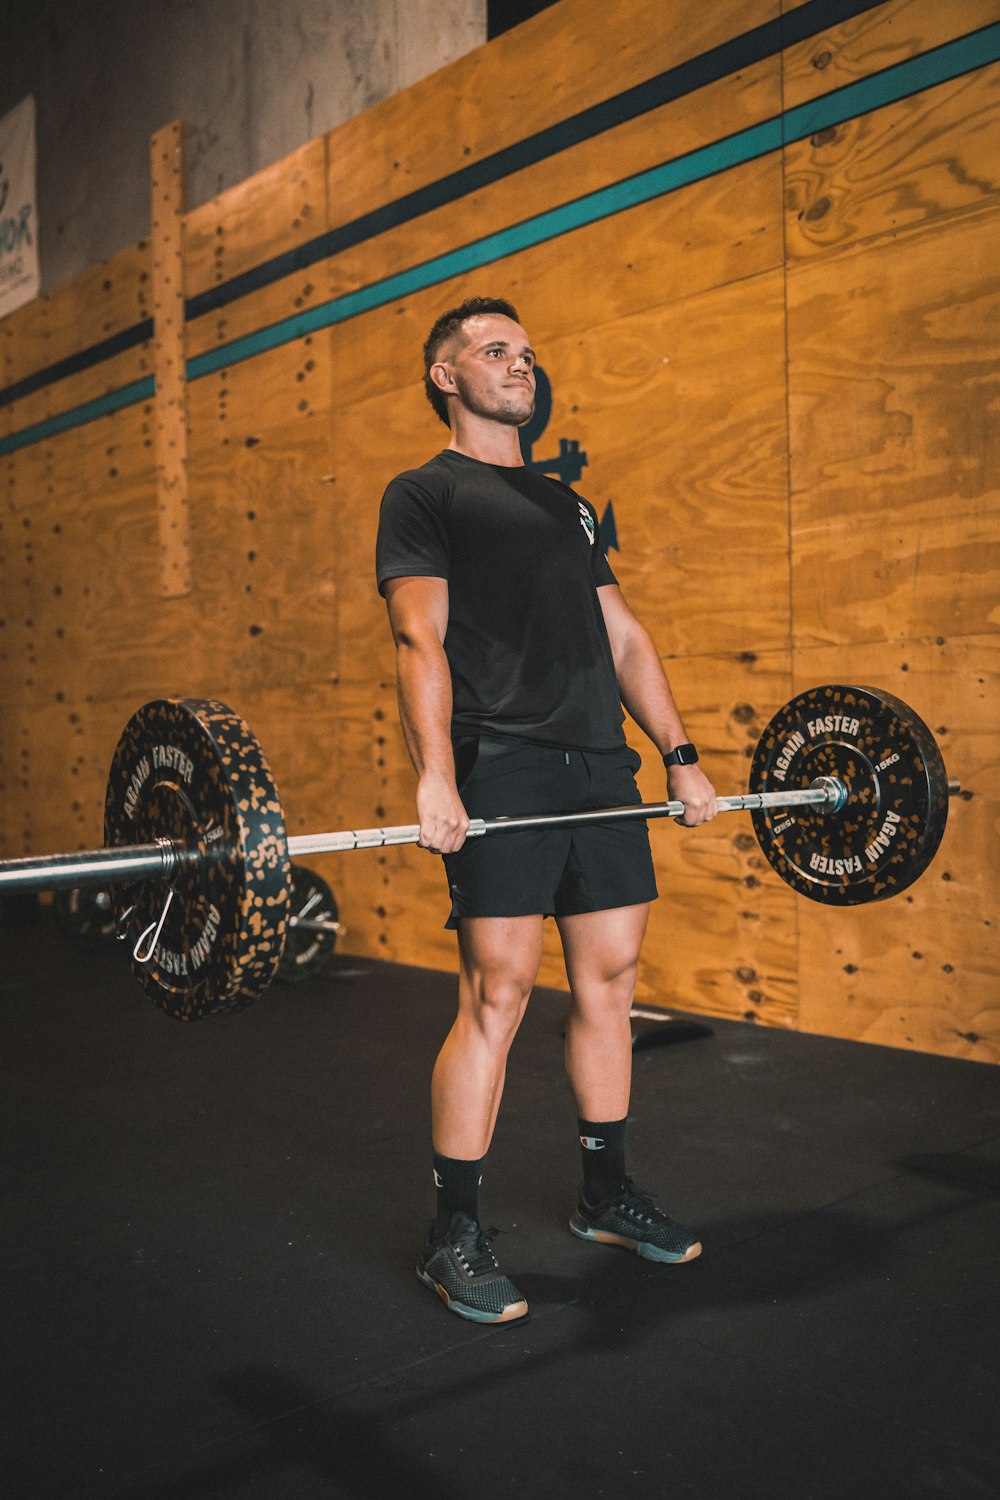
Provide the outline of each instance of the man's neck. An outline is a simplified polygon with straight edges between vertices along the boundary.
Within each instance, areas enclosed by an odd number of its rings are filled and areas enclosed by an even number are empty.
[[[521,467],[524,463],[516,427],[492,421],[461,422],[453,429],[449,449],[482,462],[511,467]]]

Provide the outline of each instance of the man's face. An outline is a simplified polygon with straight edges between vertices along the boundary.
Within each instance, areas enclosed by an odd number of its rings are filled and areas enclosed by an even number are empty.
[[[530,419],[534,409],[535,381],[535,356],[525,331],[520,325],[503,315],[489,314],[467,319],[463,324],[460,335],[441,352],[440,364],[453,382],[452,388],[463,406],[474,414],[506,425],[521,426]]]

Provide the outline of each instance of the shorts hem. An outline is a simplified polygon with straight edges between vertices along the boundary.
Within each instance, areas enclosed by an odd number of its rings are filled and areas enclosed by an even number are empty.
[[[601,900],[595,904],[575,906],[572,910],[543,910],[533,909],[525,911],[494,911],[484,912],[457,910],[453,907],[444,925],[445,930],[456,930],[462,918],[485,919],[516,919],[522,917],[539,916],[543,919],[583,915],[637,905],[649,905],[659,899],[659,891],[654,887],[651,894],[644,894],[621,900]]]

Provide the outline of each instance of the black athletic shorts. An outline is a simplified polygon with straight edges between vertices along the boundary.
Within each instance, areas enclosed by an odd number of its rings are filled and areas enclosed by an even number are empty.
[[[447,927],[455,928],[462,916],[572,915],[653,901],[657,893],[646,822],[634,821],[492,833],[468,839],[459,852],[443,856],[453,904]],[[619,751],[595,753],[544,746],[498,737],[481,736],[458,741],[455,747],[457,786],[470,818],[486,818],[639,804],[641,797],[634,778],[642,759],[624,744]]]

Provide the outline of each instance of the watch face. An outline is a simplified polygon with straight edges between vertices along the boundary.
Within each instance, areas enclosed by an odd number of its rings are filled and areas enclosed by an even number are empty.
[[[664,758],[664,762],[667,767],[678,765],[684,765],[696,763],[698,759],[698,753],[694,745],[688,743],[676,747]]]

